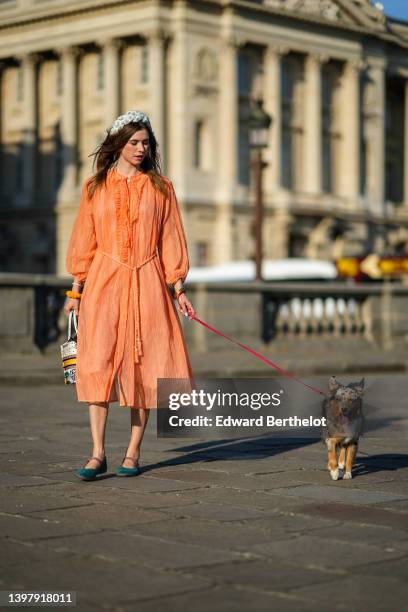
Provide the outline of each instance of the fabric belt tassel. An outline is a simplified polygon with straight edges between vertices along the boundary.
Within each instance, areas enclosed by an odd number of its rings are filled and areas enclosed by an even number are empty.
[[[143,354],[140,326],[140,299],[139,272],[140,268],[159,255],[157,250],[140,264],[133,267],[124,262],[119,260],[110,254],[103,251],[99,250],[100,253],[120,265],[126,268],[129,272],[128,281],[128,289],[133,289],[133,291],[129,291],[129,298],[133,303],[134,325],[134,359],[135,363],[140,363],[140,358]],[[133,281],[133,288],[129,287],[129,286]]]

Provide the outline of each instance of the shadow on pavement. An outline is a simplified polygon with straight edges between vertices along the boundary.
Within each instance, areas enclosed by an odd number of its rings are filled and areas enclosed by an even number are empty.
[[[361,475],[383,471],[394,471],[408,467],[408,454],[387,453],[374,455],[363,458],[359,457],[356,461],[354,469],[355,475]]]
[[[149,471],[172,466],[202,462],[220,461],[227,460],[249,460],[263,459],[287,452],[287,451],[310,445],[320,441],[320,438],[280,438],[269,436],[259,436],[251,438],[226,439],[199,442],[194,444],[171,449],[171,452],[182,452],[187,453],[183,456],[174,458],[143,466],[143,472]]]

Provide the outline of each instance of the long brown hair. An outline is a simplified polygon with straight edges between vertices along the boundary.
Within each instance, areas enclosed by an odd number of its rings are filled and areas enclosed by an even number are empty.
[[[112,135],[108,132],[104,140],[91,155],[94,157],[93,164],[94,173],[88,183],[88,194],[90,198],[100,186],[106,182],[108,172],[114,165],[117,161],[123,148],[127,143],[135,132],[142,129],[146,129],[149,134],[149,152],[144,158],[141,165],[141,169],[149,176],[154,188],[161,192],[166,198],[168,194],[167,188],[162,176],[161,162],[156,139],[150,125],[142,122],[132,122],[127,124],[116,133]]]

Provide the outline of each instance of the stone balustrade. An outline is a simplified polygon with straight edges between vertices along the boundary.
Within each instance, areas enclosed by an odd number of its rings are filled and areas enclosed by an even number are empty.
[[[388,350],[404,347],[408,340],[408,286],[395,283],[381,283],[358,285],[319,282],[309,283],[254,283],[221,284],[193,283],[187,285],[189,296],[193,303],[198,317],[212,326],[241,342],[247,342],[258,349],[279,340],[286,340],[290,343],[313,341],[327,343],[328,339],[347,341],[358,342],[374,349]],[[70,280],[51,275],[35,275],[0,273],[0,348],[16,353],[44,350],[58,342],[65,336],[66,317],[63,312],[64,292]],[[188,346],[199,353],[226,347],[224,340],[196,322],[181,318]]]

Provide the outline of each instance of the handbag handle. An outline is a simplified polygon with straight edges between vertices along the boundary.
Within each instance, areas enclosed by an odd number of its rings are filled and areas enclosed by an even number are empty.
[[[77,318],[74,310],[72,308],[69,313],[68,326],[68,340],[70,340],[72,336],[72,322],[74,327],[75,332],[75,336],[76,336],[78,331],[77,322]]]

